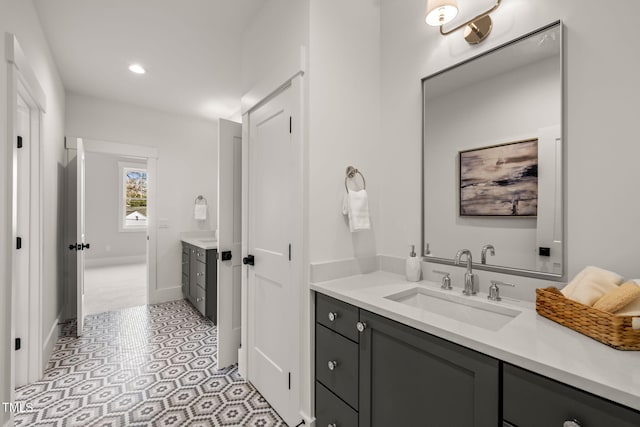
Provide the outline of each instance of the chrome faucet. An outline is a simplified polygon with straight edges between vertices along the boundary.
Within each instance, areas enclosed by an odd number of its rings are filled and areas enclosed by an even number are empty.
[[[476,294],[474,276],[472,270],[472,255],[470,250],[466,249],[462,249],[457,252],[455,258],[455,264],[460,265],[462,255],[466,255],[467,270],[465,274],[465,284],[463,294],[468,296]]]
[[[481,264],[486,264],[486,256],[488,250],[492,256],[495,256],[495,247],[491,244],[486,244],[482,247],[481,256]]]

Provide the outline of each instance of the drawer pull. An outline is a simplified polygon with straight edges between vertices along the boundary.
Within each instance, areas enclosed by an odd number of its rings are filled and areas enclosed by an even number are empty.
[[[196,302],[201,302],[202,300],[202,298],[201,297],[197,297],[196,300]]]
[[[366,323],[362,322],[357,322],[356,327],[358,331],[362,333],[366,328]]]
[[[575,419],[571,420],[568,420],[564,421],[563,426],[564,427],[581,427],[581,425],[579,421]]]
[[[329,423],[327,427],[337,427],[337,424],[335,423],[331,423],[330,425]]]
[[[328,364],[328,369],[332,371],[336,369],[338,365],[337,361],[329,361]]]
[[[197,275],[198,276],[202,276],[205,274],[202,272],[197,272],[196,276]]]
[[[329,312],[328,315],[329,320],[332,322],[334,322],[338,317],[338,313],[336,312]]]

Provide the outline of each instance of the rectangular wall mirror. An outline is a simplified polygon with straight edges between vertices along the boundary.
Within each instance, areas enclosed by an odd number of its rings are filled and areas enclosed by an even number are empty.
[[[473,256],[473,268],[561,281],[565,268],[565,252],[563,222],[563,210],[562,41],[562,23],[558,22],[423,79],[423,255],[428,262],[451,264],[458,249],[469,249]]]

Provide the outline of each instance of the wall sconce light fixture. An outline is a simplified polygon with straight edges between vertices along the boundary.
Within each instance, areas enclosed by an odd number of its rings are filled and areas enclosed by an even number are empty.
[[[465,27],[464,37],[467,42],[471,44],[477,44],[484,40],[489,34],[492,28],[492,21],[489,14],[496,10],[501,4],[502,0],[497,0],[493,7],[464,23],[459,25],[452,29],[445,31],[442,27],[457,16],[458,8],[457,0],[427,0],[427,5],[425,21],[428,25],[440,27],[440,34],[447,35]]]

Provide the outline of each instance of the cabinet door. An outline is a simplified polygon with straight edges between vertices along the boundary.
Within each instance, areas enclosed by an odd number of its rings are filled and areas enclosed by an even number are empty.
[[[520,427],[533,427],[562,426],[564,422],[574,420],[580,425],[586,427],[596,426],[609,427],[635,427],[640,426],[640,413],[633,410],[539,375],[505,363],[503,367],[503,402],[504,419],[511,423]]]
[[[195,305],[197,290],[196,291],[197,285],[197,279],[196,274],[198,261],[196,255],[196,248],[190,245],[189,252],[190,250],[189,267],[190,272],[189,277],[189,295],[191,302]]]
[[[414,426],[470,426],[479,427],[499,425],[499,361],[460,346],[371,313],[360,310],[360,321],[367,325],[360,337],[359,414],[359,427]]]

